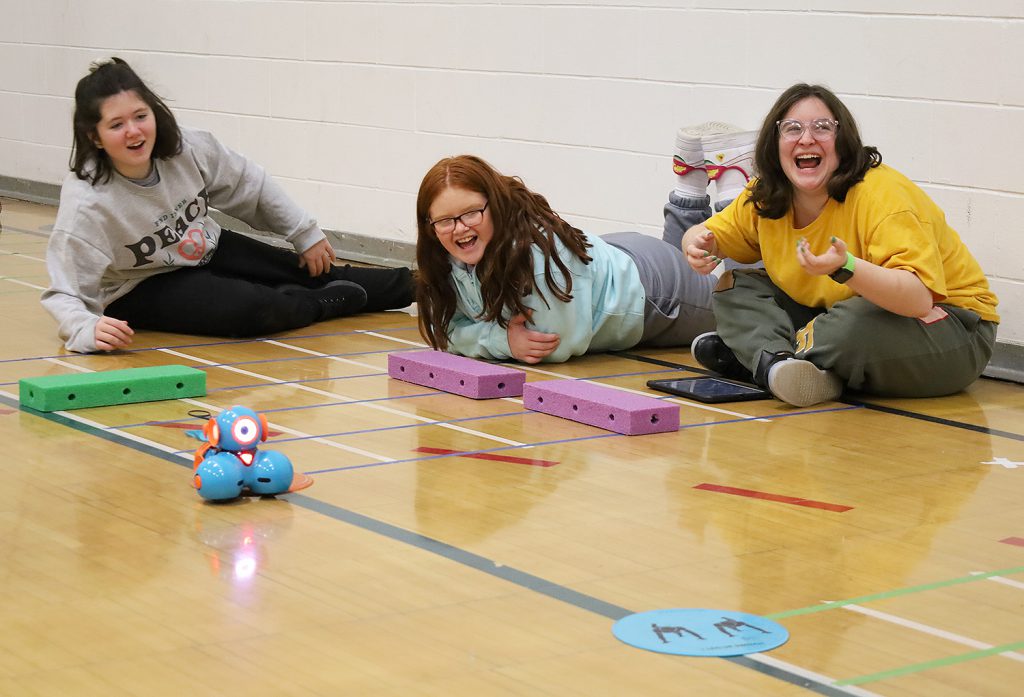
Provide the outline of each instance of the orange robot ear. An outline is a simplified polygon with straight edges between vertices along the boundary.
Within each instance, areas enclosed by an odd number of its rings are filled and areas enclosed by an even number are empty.
[[[269,433],[269,429],[267,420],[264,414],[260,413],[258,414],[262,430],[262,434],[261,441],[266,441],[268,437]]]
[[[215,419],[211,418],[206,423],[203,428],[203,434],[210,443],[216,444],[219,439],[219,431]]]
[[[202,443],[199,447],[194,454],[193,470],[196,470],[203,460],[207,451],[212,447],[210,443]]]

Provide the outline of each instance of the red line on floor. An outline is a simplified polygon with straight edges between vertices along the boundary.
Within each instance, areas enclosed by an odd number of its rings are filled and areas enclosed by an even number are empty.
[[[1009,537],[999,541],[1000,542],[1013,545],[1020,546],[1024,547],[1024,538],[1018,537]]]
[[[543,467],[550,467],[559,464],[559,462],[536,459],[523,458],[485,453],[461,453],[457,451],[439,448],[425,447],[418,447],[414,451],[435,454],[444,454],[486,460]]]
[[[186,430],[202,430],[202,427],[205,422],[200,422],[199,424],[191,423],[154,422],[148,422],[143,425],[154,426],[164,428]],[[282,435],[283,432],[279,432],[270,430],[267,435],[268,438]]]
[[[701,483],[693,488],[760,499],[837,512],[844,512],[852,509],[853,507],[801,498],[720,485],[705,483]]]

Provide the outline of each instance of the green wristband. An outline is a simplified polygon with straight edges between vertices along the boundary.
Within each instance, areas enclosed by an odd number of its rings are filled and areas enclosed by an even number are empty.
[[[846,283],[854,274],[855,262],[856,258],[848,250],[845,263],[828,276],[837,283]]]

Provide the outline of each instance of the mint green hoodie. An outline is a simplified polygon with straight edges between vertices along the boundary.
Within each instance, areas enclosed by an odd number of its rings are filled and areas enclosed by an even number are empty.
[[[535,290],[523,303],[533,312],[527,327],[538,331],[560,334],[560,343],[556,350],[544,358],[544,362],[562,362],[584,353],[626,349],[635,346],[643,336],[645,295],[636,265],[626,253],[595,236],[588,235],[590,263],[585,264],[556,238],[557,252],[572,274],[572,300],[563,303],[551,294],[544,277],[544,258],[540,248],[532,247]],[[496,323],[476,320],[483,313],[483,303],[475,270],[452,259],[451,280],[457,295],[457,309],[448,329],[450,341],[448,351],[470,357],[503,360],[511,359],[507,331]],[[564,289],[564,277],[553,267],[553,278]]]

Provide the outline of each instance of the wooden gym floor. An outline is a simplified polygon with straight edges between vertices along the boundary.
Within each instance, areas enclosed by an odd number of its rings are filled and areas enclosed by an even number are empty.
[[[849,400],[798,410],[768,400],[710,407],[682,400],[679,431],[632,438],[526,410],[514,399],[475,401],[388,379],[387,353],[421,346],[413,315],[393,311],[333,321],[288,334],[247,342],[141,332],[128,353],[83,356],[65,353],[37,296],[47,284],[44,256],[52,208],[4,199],[0,240],[0,475],[5,494],[0,499],[0,695],[644,695],[1019,695],[1024,676],[1024,385],[982,379],[961,395],[929,400]],[[266,446],[286,453],[316,483],[302,492],[225,504],[204,503],[189,485],[197,416],[237,403],[265,412],[274,431]],[[790,630],[790,641],[770,652],[735,658],[671,656],[632,648],[612,636],[613,621],[631,613],[664,608],[719,608],[772,618]],[[18,379],[35,376],[180,363],[207,371],[207,397],[45,414],[19,407]],[[528,371],[528,381],[570,376],[644,393],[647,379],[698,372],[686,348],[597,355]]]

